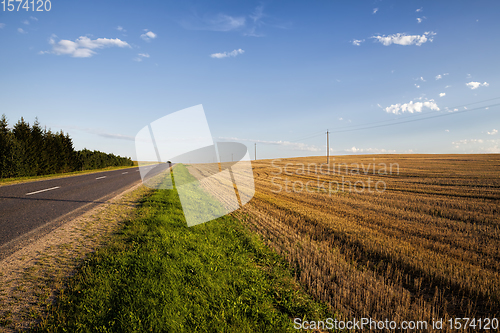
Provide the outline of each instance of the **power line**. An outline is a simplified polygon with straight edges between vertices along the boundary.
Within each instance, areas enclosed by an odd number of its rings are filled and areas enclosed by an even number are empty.
[[[329,141],[329,133],[341,133],[364,130],[368,129],[384,127],[419,121],[442,117],[454,115],[479,110],[485,110],[490,107],[500,106],[500,103],[496,103],[475,108],[458,111],[452,111],[447,113],[435,115],[416,114],[407,116],[402,118],[397,121],[397,119],[386,120],[362,124],[340,127],[335,130],[331,131],[327,131],[327,141]],[[322,131],[318,131],[319,134],[304,137],[300,139],[292,140],[286,142],[294,143],[292,142],[302,141],[318,137],[323,135],[325,133]],[[465,104],[451,108],[448,108],[448,110],[466,106],[500,99],[499,97],[489,99],[471,103]],[[372,125],[375,124],[385,123],[388,122],[393,122],[393,123],[377,125]],[[414,119],[406,120],[406,119],[420,117],[422,118]],[[256,142],[255,144],[255,161],[256,159]],[[369,125],[371,126],[360,127],[364,125]],[[329,154],[329,146],[328,148],[327,154]],[[353,127],[357,127],[359,128],[351,128]],[[329,144],[327,142],[327,147]]]
[[[307,136],[303,138],[298,139],[291,141],[288,142],[295,142],[303,140],[310,138],[315,137],[322,135],[323,135],[324,132],[322,131],[315,131],[317,132],[313,132],[310,134],[314,133],[315,134],[311,136]]]
[[[385,120],[367,123],[355,125],[351,125],[337,128],[329,133],[336,133],[354,131],[373,128],[382,127],[405,123],[433,118],[447,116],[459,113],[467,112],[477,110],[484,108],[496,106],[500,104],[491,104],[493,105],[482,106],[477,108],[469,109],[461,111],[456,111],[443,114],[424,117],[426,115],[424,114],[419,114],[409,115],[400,119],[395,119]],[[497,98],[493,98],[452,107],[447,109],[454,109],[471,105],[500,99],[500,97],[495,97]],[[287,142],[293,142],[302,141],[318,137],[323,135],[324,131],[318,132],[319,134],[308,136],[302,138],[289,141]],[[395,122],[393,121],[397,121],[397,122],[389,124],[373,126],[368,126],[360,128],[348,129],[349,128],[383,123],[390,122]],[[407,118],[423,117],[424,118],[418,119],[406,120]]]
[[[336,133],[347,132],[362,130],[367,129],[383,127],[401,124],[430,119],[435,118],[448,116],[467,112],[483,109],[500,105],[500,103],[496,103],[498,104],[487,105],[489,106],[484,106],[476,108],[459,111],[451,112],[449,113],[430,116],[424,118],[407,120],[389,124],[385,124],[365,127],[353,129],[349,129],[336,131],[332,131],[332,133]]]
[[[391,119],[389,120],[384,120],[373,122],[354,125],[350,125],[341,127],[336,129],[341,129],[360,126],[369,125],[386,122],[396,121],[402,119]],[[496,98],[489,99],[471,103],[461,105],[448,108],[448,110],[452,109],[456,109],[467,106],[475,104],[482,103],[494,100],[496,100],[500,99],[500,97],[496,97]],[[426,114],[419,113],[418,114],[408,115],[400,118],[404,119],[418,117],[424,116]],[[489,106],[484,106],[487,107]]]
[[[318,137],[323,135],[323,131],[321,131],[321,134],[319,134],[307,137],[304,138],[291,141],[288,142],[292,142],[293,144],[293,142],[302,141],[312,138]]]

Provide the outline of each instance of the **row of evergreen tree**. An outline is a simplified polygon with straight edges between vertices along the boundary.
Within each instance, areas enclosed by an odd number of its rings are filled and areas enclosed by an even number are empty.
[[[62,130],[54,133],[50,130],[43,129],[37,119],[31,126],[22,118],[14,125],[12,129],[8,127],[7,119],[4,113],[0,120],[0,178],[34,176],[83,170],[87,170],[103,168],[110,166],[133,166],[133,161],[129,158],[122,157],[97,151],[92,151],[85,149],[78,151],[74,149],[72,140],[68,134],[64,134]]]

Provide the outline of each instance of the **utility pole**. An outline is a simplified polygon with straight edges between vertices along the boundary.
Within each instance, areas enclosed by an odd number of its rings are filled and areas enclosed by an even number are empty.
[[[233,153],[231,154],[232,158],[232,162],[234,162],[233,155]]]
[[[254,144],[255,146],[255,161],[256,159],[256,143]]]
[[[327,165],[329,165],[329,133],[328,128],[326,133],[327,137]]]

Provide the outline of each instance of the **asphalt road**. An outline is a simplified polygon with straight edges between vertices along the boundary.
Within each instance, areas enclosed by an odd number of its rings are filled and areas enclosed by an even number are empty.
[[[4,186],[0,186],[0,259],[14,252],[21,247],[51,231],[66,222],[104,202],[136,184],[141,180],[139,167],[124,169],[46,180]],[[151,169],[150,173],[156,173],[162,171],[154,167],[145,167]]]

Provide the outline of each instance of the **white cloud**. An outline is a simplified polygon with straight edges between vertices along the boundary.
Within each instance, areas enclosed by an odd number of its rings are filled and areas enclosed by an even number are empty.
[[[385,35],[381,36],[372,36],[371,38],[377,39],[381,43],[385,46],[388,46],[392,44],[405,45],[415,45],[420,46],[428,41],[433,42],[433,36],[437,34],[433,32],[426,32],[422,35],[408,35],[404,33],[397,33],[392,35],[386,36]]]
[[[30,16],[30,19],[33,21],[38,21],[38,18],[34,17],[35,16]]]
[[[140,62],[144,59],[142,58],[149,58],[150,56],[149,54],[145,53],[140,53],[139,52],[138,57],[137,57],[132,60],[139,62]]]
[[[443,97],[447,94],[445,93],[440,93],[439,96],[441,97]]]
[[[69,55],[73,57],[80,57],[80,58],[93,56],[96,52],[92,50],[108,47],[131,47],[128,43],[119,39],[115,39],[99,38],[92,40],[84,35],[80,37],[74,41],[66,40],[61,40],[57,42],[54,39],[54,35],[50,38],[49,42],[52,46],[52,53],[59,55]]]
[[[106,138],[114,139],[118,139],[130,141],[135,141],[135,136],[124,135],[122,134],[118,134],[106,132],[105,131],[93,128],[85,128],[77,126],[71,126],[68,128],[75,129],[81,131],[85,131],[85,132],[93,134]]]
[[[464,140],[455,141],[457,142],[452,142],[453,145],[464,145],[476,143],[481,143],[485,142],[481,139],[462,139]]]
[[[144,30],[148,32],[145,33],[140,35],[142,36],[140,36],[143,40],[148,41],[152,39],[154,39],[158,36],[156,34],[151,31],[148,31],[146,30],[148,29]]]
[[[375,154],[386,153],[396,153],[396,150],[390,150],[374,148],[365,148],[367,149],[360,148],[356,148],[354,145],[353,147],[349,149],[345,149],[345,151],[349,152],[358,153],[371,153]]]
[[[379,9],[378,8],[374,8],[373,10],[373,14],[376,14]]]
[[[419,80],[423,82],[426,82],[426,80],[422,77],[418,78],[415,80]]]
[[[496,153],[500,152],[500,140],[493,140],[471,139],[466,139],[453,142],[452,143],[457,149],[462,148],[463,152],[476,153]]]
[[[233,137],[218,137],[218,139],[227,141],[244,142],[249,142],[261,144],[275,145],[284,146],[295,150],[317,152],[324,151],[324,148],[321,148],[314,145],[309,145],[304,143],[284,141],[281,140],[277,141],[255,140],[237,138]]]
[[[133,136],[124,135],[120,134],[109,133],[97,131],[94,133],[102,137],[113,139],[117,139],[131,141],[135,141],[136,138]]]
[[[445,86],[445,89],[452,87],[450,86],[452,85],[449,85]]]
[[[257,37],[264,37],[265,35],[261,33],[256,33],[256,27],[254,26],[255,27],[251,27],[248,31],[243,33],[244,36]]]
[[[488,135],[496,135],[498,132],[498,130],[494,129],[490,132],[487,132]]]
[[[232,51],[228,53],[229,52],[217,53],[211,54],[210,57],[219,59],[229,57],[235,57],[240,54],[243,54],[245,51],[241,49],[236,49]]]
[[[121,26],[117,26],[116,29],[117,30],[122,32],[126,32],[126,30]]]
[[[467,86],[473,90],[478,88],[482,86],[486,87],[490,85],[486,82],[483,83],[471,81],[471,82],[466,83],[466,87]]]
[[[420,23],[425,19],[427,18],[424,16],[420,18],[416,18],[418,24],[419,23]]]
[[[5,23],[0,23],[0,29],[4,28],[5,27]]]
[[[284,23],[272,16],[268,15],[264,13],[264,6],[260,5],[249,15],[250,23],[243,33],[244,36],[257,37],[263,37],[266,35],[260,32],[263,27],[270,27],[283,29],[287,29],[290,27],[290,23]],[[245,17],[240,17],[238,18],[232,18],[231,24],[223,31],[235,30],[246,26]]]
[[[420,85],[416,84],[415,85],[416,88],[420,88]]]
[[[193,30],[204,30],[224,32],[239,31],[241,32],[243,36],[258,37],[262,37],[266,35],[261,32],[262,27],[270,27],[284,29],[289,29],[291,25],[290,23],[282,22],[278,19],[265,13],[264,8],[265,6],[261,4],[254,9],[251,13],[241,16],[233,16],[222,13],[218,13],[217,15],[207,15],[199,16],[195,14],[190,17],[183,20],[179,23],[186,29]]]
[[[31,23],[27,20],[24,20],[20,22],[24,24],[26,25],[29,25]]]
[[[26,34],[27,32],[21,28],[18,28],[17,31],[22,34]]]
[[[441,79],[445,76],[449,75],[449,73],[443,73],[445,74],[440,74],[435,77],[436,80],[440,80]]]
[[[358,40],[354,39],[353,41],[352,39],[352,44],[358,46],[363,42],[366,40],[362,39],[364,40]]]
[[[208,21],[209,24],[211,28],[211,30],[220,31],[228,31],[236,29],[241,27],[245,25],[245,18],[243,17],[233,17],[228,15],[222,14],[220,14],[215,17],[209,20]]]
[[[450,132],[449,129],[446,129],[445,132]]]
[[[219,14],[215,16],[206,16],[202,18],[196,16],[191,18],[192,19],[182,21],[181,24],[184,28],[192,30],[203,30],[218,31],[225,32],[235,30],[241,28],[245,26],[246,21],[245,17],[236,17],[224,14]],[[254,19],[254,18],[258,21],[261,17],[258,10],[257,10],[252,14],[251,18]]]
[[[338,117],[339,121],[340,121],[344,120],[343,119],[341,116],[339,119]]]
[[[264,16],[263,11],[263,6],[261,5],[257,7],[256,8],[253,13],[248,16],[254,21],[252,22],[256,23]]]
[[[416,12],[422,12],[423,10],[422,6],[421,8],[417,9]]]
[[[431,110],[438,111],[440,110],[438,106],[433,99],[422,102],[418,102],[410,101],[409,103],[399,104],[394,104],[384,109],[387,113],[399,114],[407,112],[412,113],[421,112],[423,108],[427,108]]]
[[[472,78],[472,75],[471,74],[467,74],[466,77],[467,78]]]

